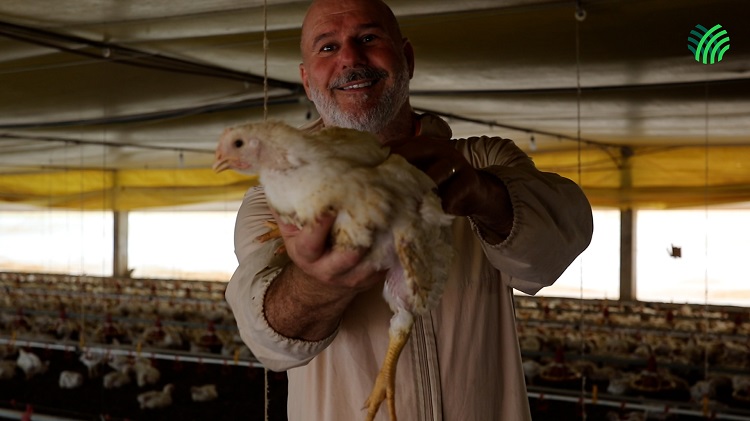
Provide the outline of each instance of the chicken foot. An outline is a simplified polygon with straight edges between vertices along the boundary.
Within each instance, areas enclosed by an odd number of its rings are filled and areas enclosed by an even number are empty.
[[[397,363],[399,357],[410,336],[411,328],[411,324],[408,328],[399,330],[389,335],[389,344],[385,359],[377,377],[376,381],[370,396],[365,403],[365,406],[368,410],[366,421],[373,421],[376,414],[382,402],[386,399],[389,413],[390,421],[397,421],[395,406],[395,382]]]
[[[270,240],[281,238],[280,230],[278,224],[273,220],[268,220],[264,222],[265,226],[269,228],[269,231],[256,237],[255,240],[261,243],[264,243]],[[275,255],[279,255],[286,252],[285,246],[282,242],[282,245],[277,248],[274,253]]]

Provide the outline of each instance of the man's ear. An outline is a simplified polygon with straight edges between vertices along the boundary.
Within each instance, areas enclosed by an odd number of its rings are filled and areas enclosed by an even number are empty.
[[[403,37],[403,51],[406,59],[409,72],[410,79],[413,78],[414,70],[415,66],[414,53],[413,47],[408,38]]]
[[[307,73],[305,68],[304,63],[300,63],[299,66],[300,73],[300,77],[308,99],[313,100],[310,96],[309,89],[309,83]]]

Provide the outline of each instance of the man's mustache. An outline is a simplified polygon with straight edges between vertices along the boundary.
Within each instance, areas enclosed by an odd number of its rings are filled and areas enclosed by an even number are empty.
[[[371,79],[384,79],[388,77],[388,73],[384,70],[368,67],[361,67],[348,70],[331,81],[329,88],[334,89],[346,84],[360,80]]]

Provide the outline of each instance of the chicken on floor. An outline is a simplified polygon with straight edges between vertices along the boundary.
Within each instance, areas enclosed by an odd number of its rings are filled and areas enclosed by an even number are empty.
[[[141,409],[153,409],[164,408],[172,405],[172,393],[174,389],[174,385],[170,383],[164,386],[164,387],[161,391],[157,390],[145,392],[138,395],[137,398]]]

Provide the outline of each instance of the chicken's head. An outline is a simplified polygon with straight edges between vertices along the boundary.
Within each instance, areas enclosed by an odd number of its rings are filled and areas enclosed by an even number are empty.
[[[225,129],[220,137],[216,150],[213,168],[217,173],[231,168],[239,173],[257,174],[264,169],[283,170],[294,168],[304,163],[292,146],[296,143],[294,138],[302,135],[299,131],[279,122],[265,122],[240,125]]]

